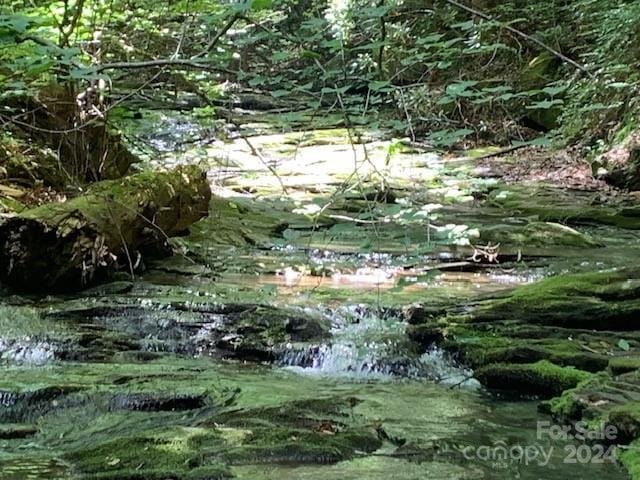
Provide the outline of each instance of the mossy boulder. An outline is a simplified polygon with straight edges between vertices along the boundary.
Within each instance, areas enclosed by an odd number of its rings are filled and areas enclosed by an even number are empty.
[[[465,336],[464,331],[460,331],[451,339],[443,342],[444,347],[457,352],[459,358],[466,364],[474,368],[479,368],[492,363],[525,364],[546,360],[560,366],[569,366],[591,372],[597,372],[606,369],[609,364],[609,357],[604,353],[583,350],[585,343],[579,339],[571,340],[559,338],[526,338],[509,337],[508,329],[500,335],[496,335],[486,332],[481,336],[477,331],[474,336]]]
[[[171,352],[186,355],[210,355],[218,357],[260,361],[275,361],[288,344],[304,342],[316,343],[328,340],[331,336],[331,322],[326,316],[300,309],[254,304],[229,304],[181,302],[176,301],[171,303],[147,301],[144,305],[123,297],[117,302],[112,301],[85,308],[83,303],[74,308],[64,308],[47,312],[41,321],[44,329],[50,323],[54,325],[77,325],[77,334],[69,339],[74,348],[65,355],[65,359],[71,359],[74,352],[79,359],[109,359],[120,353],[133,358],[144,353]]]
[[[640,440],[636,440],[629,445],[627,449],[623,450],[618,450],[617,457],[627,470],[632,480],[636,480],[640,479]]]
[[[475,373],[476,378],[484,385],[491,389],[514,392],[518,392],[525,395],[534,395],[547,398],[561,394],[565,390],[572,388],[585,379],[589,378],[590,373],[570,367],[561,367],[547,361],[540,361],[532,364],[490,364],[480,368]]]
[[[636,371],[618,376],[612,376],[604,371],[585,380],[575,387],[564,392],[558,397],[550,401],[549,406],[550,413],[558,420],[565,423],[571,423],[579,421],[586,421],[592,428],[597,428],[604,424],[613,426],[616,430],[618,443],[624,444],[640,437],[640,372]]]

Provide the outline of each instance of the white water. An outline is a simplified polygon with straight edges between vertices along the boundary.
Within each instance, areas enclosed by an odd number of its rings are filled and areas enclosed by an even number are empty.
[[[351,377],[355,379],[393,379],[400,378],[423,379],[454,386],[461,386],[475,388],[480,385],[472,377],[472,372],[456,365],[444,351],[435,347],[423,353],[412,351],[414,346],[406,337],[406,323],[400,318],[360,306],[340,308],[328,314],[332,322],[332,341],[322,344],[311,345],[307,344],[288,345],[286,350],[282,353],[279,364],[283,367],[303,374]]]

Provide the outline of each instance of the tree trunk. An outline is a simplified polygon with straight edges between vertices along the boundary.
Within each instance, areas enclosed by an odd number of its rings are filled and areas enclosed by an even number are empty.
[[[117,180],[100,182],[94,185],[83,195],[65,202],[49,204],[29,210],[5,220],[0,226],[0,282],[13,289],[32,292],[71,291],[81,289],[106,277],[119,268],[131,269],[141,256],[162,256],[170,253],[168,238],[185,232],[191,224],[207,215],[211,193],[204,171],[190,165],[167,172],[147,172]]]

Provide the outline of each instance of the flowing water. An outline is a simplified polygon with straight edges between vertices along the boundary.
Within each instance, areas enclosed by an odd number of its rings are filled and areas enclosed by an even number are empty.
[[[212,457],[238,479],[538,479],[627,478],[624,472],[610,462],[573,462],[571,440],[551,440],[542,427],[551,419],[537,412],[537,401],[497,397],[484,391],[469,370],[438,348],[420,349],[407,338],[404,307],[417,302],[455,308],[464,301],[535,281],[549,274],[625,264],[639,235],[610,225],[587,224],[566,243],[544,239],[517,240],[532,212],[499,209],[502,189],[509,198],[509,188],[490,178],[474,176],[474,162],[412,152],[393,155],[389,169],[390,142],[371,137],[367,154],[348,145],[343,131],[313,136],[263,134],[251,138],[265,158],[255,158],[240,141],[229,144],[206,142],[190,151],[155,159],[162,164],[209,160],[212,183],[224,202],[212,205],[211,213],[181,245],[188,248],[196,262],[179,257],[156,264],[134,284],[124,281],[79,297],[34,299],[6,296],[0,309],[0,352],[4,370],[0,382],[0,474],[2,480],[70,478],[149,478],[221,478],[188,468],[172,476],[150,452],[162,447],[168,456],[193,450],[201,468]],[[227,329],[233,306],[256,304],[287,307],[327,322],[329,337],[272,344],[264,337],[247,347],[237,338],[257,333]],[[468,268],[474,245],[490,241],[479,238],[480,232],[498,225],[516,240],[502,246],[503,264]],[[375,449],[356,442],[348,452],[322,444],[339,438],[355,426],[377,432]],[[122,408],[131,392],[179,395],[172,406]],[[305,428],[287,423],[303,402],[321,402],[295,418],[313,418],[313,436],[303,453],[295,453]],[[584,201],[588,193],[556,191],[557,209]],[[572,241],[580,234],[588,234],[607,246],[573,248]],[[112,443],[125,438],[125,450],[143,449],[135,462]],[[163,150],[174,152],[170,133],[154,140]],[[287,432],[276,440],[255,432],[280,428]],[[328,407],[346,402],[348,414],[326,413]],[[388,184],[380,188],[377,170],[386,170]],[[173,131],[188,135],[195,126],[183,125]],[[264,161],[276,166],[279,177],[272,176]],[[371,196],[392,189],[395,198]],[[204,442],[213,431],[217,447]],[[250,418],[235,424],[233,414]],[[492,205],[481,201],[496,192]],[[236,223],[226,224],[224,218],[235,215]],[[269,344],[268,354],[255,345]]]

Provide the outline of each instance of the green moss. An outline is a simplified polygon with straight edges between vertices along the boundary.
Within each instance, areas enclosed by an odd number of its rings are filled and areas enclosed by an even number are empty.
[[[457,337],[449,342],[450,349],[454,348],[458,350],[465,361],[474,368],[493,363],[532,363],[542,360],[547,360],[560,366],[571,366],[584,370],[593,372],[605,369],[608,364],[607,356],[585,351],[580,347],[580,343],[565,339],[547,338],[542,339],[520,338],[515,338],[503,336],[480,336],[476,337]]]
[[[640,480],[640,439],[633,442],[626,448],[617,450],[616,453],[617,457],[625,468],[626,468],[632,480]]]
[[[34,183],[42,182],[46,185],[58,188],[64,187],[68,179],[67,175],[61,170],[57,156],[52,149],[47,148],[39,142],[35,142],[24,135],[19,131],[10,132],[7,130],[0,133],[0,172],[5,171],[7,178],[19,179]]]
[[[30,306],[6,305],[0,305],[0,338],[7,339],[18,339],[28,337],[35,339],[56,338],[61,339],[73,336],[73,331],[64,324],[43,318],[39,309]]]
[[[483,241],[497,243],[506,246],[516,246],[527,249],[536,248],[552,249],[556,247],[587,248],[602,247],[603,243],[599,242],[589,235],[559,223],[543,222],[531,222],[524,226],[502,225],[491,226],[481,229],[480,237]]]
[[[604,390],[609,377],[605,372],[600,372],[585,379],[578,383],[575,387],[567,389],[560,395],[552,399],[548,402],[549,406],[549,413],[553,415],[556,419],[564,423],[575,422],[581,420],[588,405],[581,392],[590,391]],[[599,414],[595,415],[589,416],[599,421]]]
[[[550,397],[561,394],[565,390],[575,387],[580,382],[588,378],[592,374],[569,367],[561,367],[547,361],[540,361],[532,364],[490,364],[479,369],[475,372],[478,380],[491,389],[512,391],[530,395],[537,395],[543,397]]]
[[[180,480],[204,478],[229,478],[230,474],[222,464],[212,465],[201,465],[201,456],[190,444],[191,438],[203,434],[202,429],[181,428],[143,436],[128,437],[122,438],[66,454],[64,458],[73,464],[76,472],[85,478],[108,479],[158,479],[175,478]]]
[[[275,407],[270,407],[233,412],[222,416],[215,421],[242,432],[242,444],[239,448],[225,449],[219,452],[223,459],[233,464],[261,463],[320,464],[333,463],[353,457],[357,451],[370,453],[379,448],[382,443],[375,429],[361,424],[361,420],[353,416],[352,409],[359,402],[353,398],[332,397],[297,401]]]
[[[640,270],[632,268],[618,270],[558,276],[518,288],[504,298],[486,302],[480,305],[474,312],[475,321],[486,321],[506,319],[516,320],[529,324],[553,325],[562,327],[605,330],[632,330],[638,327],[637,321],[640,317]]]
[[[502,215],[517,217],[526,217],[533,221],[554,222],[571,225],[597,224],[614,226],[627,229],[640,229],[640,217],[636,211],[628,209],[636,205],[629,203],[611,201],[604,205],[593,205],[593,199],[591,194],[585,194],[581,195],[558,188],[544,186],[511,185],[507,187],[490,192],[487,202],[487,206],[493,206],[499,209]]]
[[[22,211],[26,208],[22,203],[15,199],[10,197],[0,197],[0,213],[18,213]]]
[[[640,369],[640,356],[624,356],[622,357],[617,357],[609,359],[609,370],[615,375],[617,375],[634,371]]]

